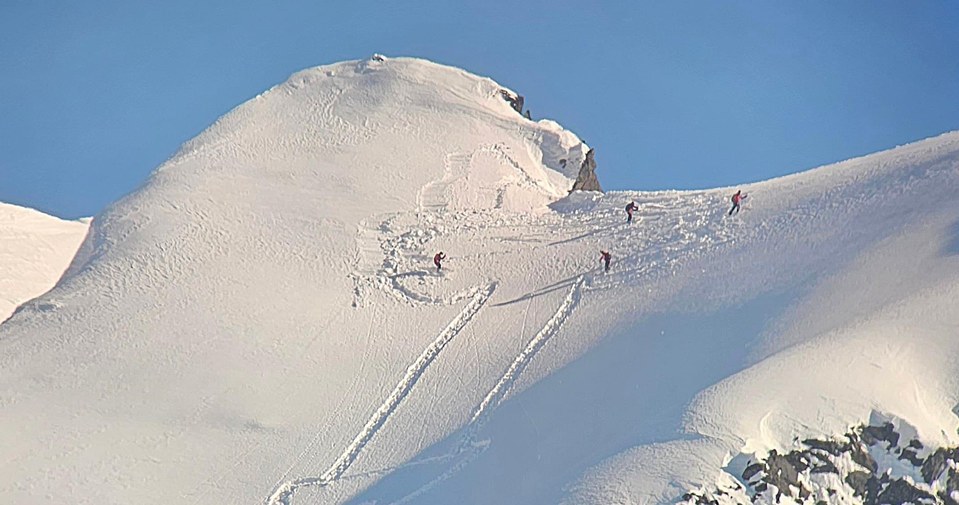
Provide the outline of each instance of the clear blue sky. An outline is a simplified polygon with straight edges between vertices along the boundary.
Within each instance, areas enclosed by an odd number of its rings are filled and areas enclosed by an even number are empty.
[[[594,2],[556,0],[460,2],[433,0],[412,2],[195,0],[47,2],[4,0],[0,3],[0,201],[33,207],[65,217],[92,215],[139,184],[183,143],[232,108],[303,68],[372,55],[423,57],[485,75],[525,95],[534,118],[554,118],[596,147],[601,182],[609,189],[701,188],[764,179],[879,150],[959,128],[959,1],[862,0]]]

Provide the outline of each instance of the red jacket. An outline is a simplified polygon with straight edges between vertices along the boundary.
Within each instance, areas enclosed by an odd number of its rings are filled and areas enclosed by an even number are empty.
[[[439,266],[442,259],[445,259],[445,255],[442,254],[442,253],[438,253],[434,256],[433,260],[435,265]]]

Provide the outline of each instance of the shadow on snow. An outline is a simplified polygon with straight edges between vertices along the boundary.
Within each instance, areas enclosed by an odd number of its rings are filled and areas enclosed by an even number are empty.
[[[943,251],[945,256],[959,255],[959,219],[948,228],[947,240]]]
[[[700,391],[745,368],[751,345],[759,340],[768,322],[779,316],[795,292],[776,295],[766,294],[737,307],[702,316],[675,313],[653,316],[613,334],[576,360],[504,403],[477,433],[474,442],[490,441],[488,447],[462,470],[441,481],[411,502],[477,504],[500,503],[555,503],[563,497],[563,487],[600,462],[634,446],[687,438],[681,431],[685,408]],[[418,454],[411,464],[401,465],[352,499],[350,505],[394,503],[415,492],[451,468],[455,462],[445,457],[464,439],[462,429]],[[587,304],[579,310],[596,309]]]

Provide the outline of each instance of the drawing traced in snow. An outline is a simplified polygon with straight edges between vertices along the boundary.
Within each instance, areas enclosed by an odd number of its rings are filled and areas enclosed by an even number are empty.
[[[72,265],[52,290],[30,301],[0,327],[0,452],[11,462],[0,477],[0,503],[276,504],[444,503],[674,503],[729,492],[734,467],[745,461],[781,462],[776,456],[801,451],[795,440],[832,440],[881,416],[899,420],[930,455],[957,444],[959,256],[955,249],[959,204],[959,133],[950,134],[780,179],[715,190],[568,194],[589,146],[556,122],[524,119],[503,98],[503,86],[460,70],[416,59],[379,57],[308,69],[228,113],[157,169],[142,187],[97,215]],[[750,194],[738,216],[726,216],[735,188]],[[948,477],[912,487],[939,497]],[[609,273],[601,268],[599,251],[613,255]],[[441,250],[448,256],[440,271],[430,261]],[[624,206],[637,203],[634,221],[627,225]],[[2,260],[29,258],[33,245]],[[62,271],[42,258],[25,263]]]
[[[410,394],[418,380],[451,340],[457,336],[483,306],[495,290],[495,285],[491,284],[479,290],[462,311],[437,337],[409,367],[403,377],[380,407],[376,411],[356,437],[328,470],[318,477],[301,478],[282,484],[270,498],[267,504],[287,503],[298,488],[309,486],[324,486],[337,480],[353,463],[363,448],[386,422],[390,416],[400,405],[406,396]]]

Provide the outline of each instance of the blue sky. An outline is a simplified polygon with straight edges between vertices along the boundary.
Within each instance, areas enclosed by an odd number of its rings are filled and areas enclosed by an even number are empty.
[[[703,188],[764,179],[868,153],[959,128],[959,2],[871,0],[592,2],[558,0],[459,2],[199,1],[194,0],[51,2],[3,0],[0,13],[0,201],[34,207],[64,217],[90,216],[135,187],[182,144],[229,110],[303,68],[382,53],[391,56],[417,56],[460,67],[491,78],[525,95],[534,118],[554,118],[596,147],[600,179],[608,189]]]

